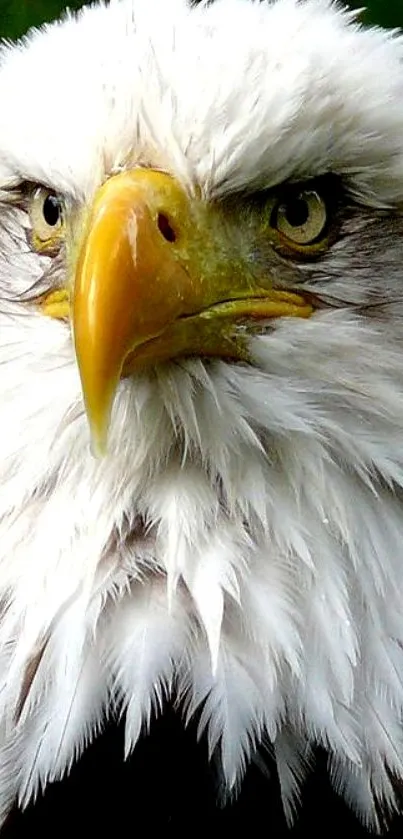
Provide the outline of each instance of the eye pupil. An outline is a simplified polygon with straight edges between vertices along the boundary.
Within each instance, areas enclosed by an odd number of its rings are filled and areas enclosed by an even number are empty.
[[[43,203],[43,216],[46,223],[50,226],[56,226],[60,220],[61,216],[61,211],[60,202],[56,195],[48,194],[45,199]]]
[[[301,227],[308,221],[309,215],[309,207],[307,201],[302,198],[295,198],[284,206],[284,216],[288,224],[293,227]]]

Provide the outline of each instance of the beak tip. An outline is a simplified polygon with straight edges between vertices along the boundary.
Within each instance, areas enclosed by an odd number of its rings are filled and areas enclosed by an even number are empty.
[[[90,441],[90,448],[91,454],[95,459],[100,460],[106,456],[108,452],[108,445],[109,419],[103,417],[101,421],[95,421],[87,413],[89,427]]]
[[[102,439],[92,436],[90,445],[90,449],[92,457],[96,460],[100,460],[104,459],[107,454],[108,449],[107,447],[107,443],[106,439]]]
[[[93,382],[95,377],[92,373],[87,371],[87,376],[81,376],[84,406],[84,412],[86,416],[90,439],[90,448],[92,456],[97,459],[101,459],[105,457],[108,452],[108,442],[112,408],[117,387],[116,376],[109,378],[113,381],[107,381]],[[94,384],[99,386],[94,388]]]

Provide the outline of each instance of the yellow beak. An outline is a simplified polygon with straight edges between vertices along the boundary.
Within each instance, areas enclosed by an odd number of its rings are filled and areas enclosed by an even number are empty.
[[[75,345],[87,411],[96,449],[104,450],[112,402],[126,357],[138,346],[157,336],[185,309],[191,283],[182,265],[177,262],[170,249],[171,239],[175,234],[161,208],[166,205],[175,207],[177,215],[181,213],[182,194],[171,179],[157,172],[139,170],[138,172],[118,175],[106,182],[96,196],[77,266],[73,302],[73,324]]]
[[[101,453],[105,450],[110,414],[118,383],[122,375],[164,359],[194,354],[246,357],[234,334],[234,322],[244,319],[290,315],[306,317],[312,313],[312,307],[298,295],[257,286],[239,256],[230,258],[235,249],[237,230],[231,232],[220,214],[203,202],[188,197],[173,178],[162,172],[140,169],[113,176],[99,189],[89,216],[76,267],[72,306],[73,332],[85,403],[95,450]]]

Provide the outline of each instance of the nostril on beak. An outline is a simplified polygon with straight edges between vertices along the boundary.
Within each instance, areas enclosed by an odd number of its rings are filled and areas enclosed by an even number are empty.
[[[163,213],[158,213],[157,220],[157,225],[159,230],[161,234],[167,242],[171,243],[175,242],[177,237],[175,232],[167,216]]]

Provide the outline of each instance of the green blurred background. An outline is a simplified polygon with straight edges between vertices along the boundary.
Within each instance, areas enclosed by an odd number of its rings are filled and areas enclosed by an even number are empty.
[[[0,37],[15,38],[24,33],[30,26],[39,24],[45,20],[49,21],[58,16],[67,5],[72,9],[84,5],[83,0],[71,0],[67,3],[60,0],[0,0]],[[349,0],[348,5],[358,8],[367,7],[366,11],[363,15],[363,19],[367,22],[380,24],[391,27],[403,26],[403,0],[361,0]]]

